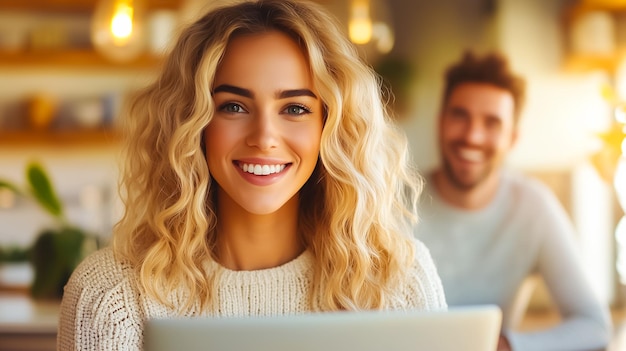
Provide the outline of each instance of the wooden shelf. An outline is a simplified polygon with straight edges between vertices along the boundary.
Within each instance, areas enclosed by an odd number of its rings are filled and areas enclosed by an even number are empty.
[[[582,55],[572,54],[567,57],[564,64],[564,68],[566,72],[571,72],[575,73],[586,72],[594,70],[603,70],[609,72],[615,72],[620,62],[621,55]]]
[[[599,10],[603,10],[607,11],[614,12],[626,11],[626,1],[620,0],[619,1],[613,0],[580,0],[576,5],[577,8],[583,11]]]
[[[110,129],[95,129],[93,130],[79,130],[57,131],[0,131],[0,146],[32,146],[37,145],[42,146],[70,146],[85,145],[104,146],[109,145],[113,146],[119,142],[119,135],[117,131]]]
[[[2,0],[0,3],[0,9],[7,10],[11,10],[35,12],[90,12],[94,10],[97,1],[93,0],[9,0]],[[159,9],[179,9],[183,1],[184,0],[146,0],[145,3],[148,10]]]
[[[614,52],[606,54],[581,54],[574,52],[570,52],[564,60],[563,67],[566,72],[572,72],[576,73],[597,70],[602,70],[614,74],[626,54],[625,48],[616,48]],[[576,22],[583,16],[595,11],[604,11],[613,16],[626,13],[626,0],[579,0],[570,4],[565,10],[563,18],[563,23],[566,33],[570,33]],[[574,50],[570,48],[566,50]]]
[[[162,61],[159,57],[144,55],[129,62],[115,62],[104,57],[94,50],[85,49],[83,50],[66,50],[42,51],[20,52],[0,52],[0,67],[25,68],[39,67],[70,68],[74,69],[79,68],[109,68],[118,70],[121,69],[153,69],[158,68]]]

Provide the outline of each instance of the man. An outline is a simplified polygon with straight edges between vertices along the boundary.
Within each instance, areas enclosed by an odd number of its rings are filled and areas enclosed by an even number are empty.
[[[449,305],[497,304],[503,310],[503,329],[497,350],[584,350],[605,349],[610,338],[611,323],[607,308],[599,303],[586,281],[578,258],[573,225],[553,194],[538,182],[503,167],[504,159],[518,138],[517,125],[524,97],[525,81],[510,71],[507,61],[501,55],[489,54],[481,58],[467,52],[462,60],[448,69],[438,128],[441,167],[426,175],[426,188],[422,198],[420,221],[416,234],[430,249],[442,280]],[[525,278],[536,273],[543,278],[562,318],[558,325],[545,330],[523,333],[513,331],[520,317],[516,302]]]

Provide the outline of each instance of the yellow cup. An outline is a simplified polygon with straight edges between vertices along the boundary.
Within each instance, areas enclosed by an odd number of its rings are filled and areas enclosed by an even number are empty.
[[[42,94],[38,94],[29,99],[28,104],[28,118],[30,127],[37,130],[44,130],[49,128],[55,117],[57,106],[57,101],[53,97]]]

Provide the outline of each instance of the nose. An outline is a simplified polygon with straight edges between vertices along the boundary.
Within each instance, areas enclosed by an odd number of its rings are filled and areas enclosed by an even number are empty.
[[[483,124],[479,121],[475,119],[470,119],[470,121],[467,125],[465,133],[465,139],[468,144],[481,144],[485,142],[487,137],[486,129]]]
[[[277,147],[279,140],[279,122],[271,113],[265,112],[259,112],[254,117],[251,123],[250,129],[246,141],[247,145],[265,151]]]

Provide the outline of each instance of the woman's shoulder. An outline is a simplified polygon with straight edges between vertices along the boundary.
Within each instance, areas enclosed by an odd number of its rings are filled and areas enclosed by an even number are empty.
[[[117,260],[112,249],[107,247],[94,252],[85,258],[74,271],[64,289],[62,307],[66,310],[72,310],[72,314],[81,315],[86,318],[92,314],[112,316],[118,306],[126,305],[138,309],[139,300],[135,273],[129,264],[125,264]]]
[[[78,288],[82,290],[86,289],[91,290],[109,290],[127,280],[133,275],[133,271],[129,265],[117,260],[111,247],[106,247],[94,252],[84,258],[74,271],[66,287],[66,291],[70,287]]]
[[[438,277],[437,271],[432,257],[429,249],[423,242],[416,238],[412,238],[412,242],[414,249],[415,254],[413,262],[412,269],[414,274],[418,274],[427,278],[434,277]]]
[[[75,345],[75,349],[138,349],[141,344],[140,328],[143,317],[143,311],[135,282],[133,270],[130,266],[117,260],[111,248],[104,248],[91,254],[84,259],[73,272],[65,288],[61,304],[58,332],[59,345]]]
[[[412,242],[415,254],[412,266],[409,272],[408,284],[406,286],[408,293],[409,300],[416,304],[416,307],[427,309],[439,309],[447,307],[445,299],[442,283],[429,250],[420,240],[413,238]]]

